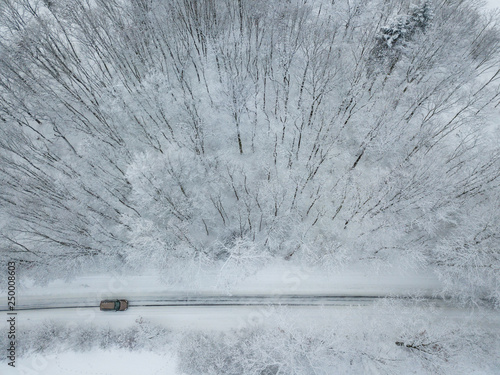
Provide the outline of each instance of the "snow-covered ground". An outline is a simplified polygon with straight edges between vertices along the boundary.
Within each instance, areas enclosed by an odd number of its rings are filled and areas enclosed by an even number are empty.
[[[130,375],[144,374],[153,375],[160,374],[177,375],[175,358],[167,354],[164,355],[150,352],[134,352],[118,349],[109,351],[95,350],[83,353],[70,351],[52,355],[36,355],[20,360],[20,364],[14,368],[10,368],[2,364],[1,375],[7,375],[113,375],[111,374]]]
[[[440,293],[443,286],[435,275],[429,270],[420,269],[388,268],[378,270],[361,264],[329,271],[303,267],[291,266],[285,263],[276,263],[245,277],[237,273],[213,274],[205,274],[199,277],[194,277],[182,284],[168,284],[158,275],[151,273],[145,275],[109,273],[108,275],[92,275],[76,278],[70,281],[60,280],[54,281],[45,286],[36,285],[29,280],[23,281],[17,295],[17,308],[43,306],[97,306],[100,300],[110,298],[124,298],[130,300],[132,307],[135,300],[154,299],[194,296],[281,295],[338,295],[361,296],[430,296]]]
[[[96,331],[109,328],[118,332],[138,326],[138,321],[165,328],[178,338],[191,332],[195,334],[216,332],[229,333],[236,329],[266,329],[271,332],[281,327],[292,327],[303,332],[318,330],[335,330],[342,326],[355,337],[363,332],[378,329],[389,337],[390,356],[398,356],[397,348],[392,348],[400,333],[394,324],[404,327],[413,323],[418,331],[427,326],[473,327],[482,332],[500,332],[500,318],[495,311],[465,309],[458,306],[431,300],[410,300],[404,301],[349,299],[346,303],[332,306],[139,306],[133,302],[143,298],[155,299],[196,296],[205,297],[221,296],[238,300],[240,295],[273,296],[279,301],[279,296],[294,294],[298,296],[319,295],[381,296],[431,296],[439,293],[442,287],[438,279],[431,272],[417,269],[381,270],[358,266],[352,269],[344,268],[328,272],[289,266],[284,263],[273,265],[235,281],[238,275],[224,274],[206,275],[182,286],[165,284],[159,275],[115,274],[79,277],[71,281],[54,281],[45,286],[39,286],[25,279],[18,291],[19,308],[26,306],[96,306],[71,308],[18,311],[17,324],[24,332],[41,327],[50,321],[68,330],[77,330],[81,327],[94,327]],[[56,375],[86,374],[91,375],[136,374],[140,373],[181,375],[176,369],[177,347],[159,347],[153,351],[136,350],[132,351],[123,348],[93,349],[80,353],[72,347],[58,346],[43,353],[30,353],[18,357],[16,370],[10,369],[5,362],[1,363],[1,375],[20,374]],[[131,305],[126,312],[100,312],[98,306],[99,300],[106,298],[128,298]],[[492,358],[492,367],[498,359]]]
[[[17,292],[18,308],[44,306],[95,306],[87,307],[18,311],[17,324],[26,332],[52,322],[71,330],[81,327],[109,328],[118,331],[137,326],[139,320],[164,327],[177,336],[192,332],[230,332],[235,329],[262,328],[273,330],[277,325],[276,317],[286,317],[296,329],[305,331],[317,329],[334,330],[339,324],[352,327],[353,332],[374,325],[378,327],[389,326],[399,319],[412,320],[413,311],[412,307],[398,308],[403,304],[413,304],[420,312],[427,310],[431,324],[477,325],[478,329],[500,331],[500,319],[494,312],[484,311],[480,313],[435,301],[390,301],[349,299],[334,306],[148,306],[138,306],[137,300],[220,296],[238,301],[239,296],[272,296],[278,302],[282,295],[308,296],[313,295],[382,296],[431,296],[439,294],[442,286],[437,277],[428,270],[398,268],[398,270],[387,267],[379,270],[360,265],[353,267],[327,271],[289,266],[286,262],[272,265],[238,279],[238,275],[207,274],[181,286],[168,284],[158,275],[119,274],[91,275],[68,281],[58,280],[41,287],[28,279],[23,279]],[[161,348],[157,351],[129,351],[119,348],[81,352],[59,348],[53,352],[33,353],[17,358],[17,370],[11,370],[3,361],[1,374],[34,374],[45,375],[98,374],[107,375],[118,374],[157,373],[177,375],[175,348]],[[98,306],[99,301],[106,298],[128,298],[131,307],[126,312],[100,312]]]
[[[392,301],[388,300],[365,306],[283,307],[249,306],[243,307],[150,307],[131,309],[122,313],[106,313],[93,310],[62,309],[47,311],[22,311],[18,313],[19,324],[26,332],[30,326],[39,329],[49,320],[77,332],[83,326],[102,334],[102,329],[126,330],[130,327],[140,327],[136,337],[138,341],[147,343],[152,351],[142,349],[131,351],[119,348],[98,349],[95,337],[92,349],[80,352],[63,339],[54,340],[54,345],[40,353],[31,352],[18,358],[16,371],[8,369],[0,373],[7,375],[35,374],[42,375],[59,375],[86,374],[90,375],[139,374],[162,374],[181,375],[177,368],[177,350],[186,351],[190,346],[183,341],[184,336],[202,334],[219,336],[214,332],[231,334],[230,328],[239,328],[244,330],[263,329],[271,334],[271,340],[284,331],[315,337],[321,332],[333,332],[339,335],[331,345],[343,345],[340,350],[351,351],[354,358],[364,351],[363,346],[372,347],[371,351],[384,358],[396,358],[404,369],[404,363],[411,363],[413,353],[399,349],[395,343],[428,332],[430,336],[426,340],[439,342],[443,349],[429,357],[445,355],[438,362],[453,369],[453,357],[461,354],[471,356],[461,361],[469,364],[469,370],[478,368],[480,360],[485,361],[482,373],[493,374],[500,364],[500,358],[495,354],[498,343],[479,342],[475,344],[469,341],[496,335],[500,330],[500,316],[494,311],[442,307],[416,301]],[[163,334],[170,343],[158,345],[156,334],[142,335],[156,325],[166,326],[168,330]],[[367,362],[364,373],[380,373]],[[473,352],[469,353],[464,348],[471,344]],[[447,356],[451,356],[451,363],[445,364]],[[2,370],[7,368],[6,362],[1,362]],[[339,364],[346,361],[338,358]]]

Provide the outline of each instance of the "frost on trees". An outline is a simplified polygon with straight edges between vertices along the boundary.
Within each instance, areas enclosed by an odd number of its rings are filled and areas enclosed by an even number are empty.
[[[381,27],[377,38],[376,46],[372,52],[376,61],[374,64],[380,63],[387,59],[390,61],[385,63],[389,66],[389,75],[398,60],[400,54],[404,52],[404,49],[407,45],[418,33],[424,33],[431,25],[434,16],[432,1],[425,1],[418,5],[411,5],[407,14],[395,16],[395,19],[391,20],[388,26]]]
[[[66,1],[52,2],[5,0],[0,19],[3,38],[0,42],[0,194],[2,245],[11,256],[41,270],[56,267],[67,274],[90,265],[123,262],[139,266],[150,261],[161,268],[191,264],[245,264],[274,258],[325,266],[352,260],[406,261],[436,266],[448,279],[479,285],[472,273],[480,269],[498,269],[498,236],[498,219],[490,207],[499,197],[498,126],[493,116],[498,99],[499,33],[496,17],[482,17],[473,1],[447,2],[425,1],[411,5],[406,1],[257,1]],[[489,272],[487,285],[495,285],[495,272]],[[471,227],[468,216],[483,218]],[[459,263],[456,259],[471,259],[475,265]]]

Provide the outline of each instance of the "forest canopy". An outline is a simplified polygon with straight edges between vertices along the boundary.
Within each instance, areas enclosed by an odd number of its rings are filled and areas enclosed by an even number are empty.
[[[434,267],[458,292],[473,295],[479,293],[498,299],[500,295],[500,125],[498,108],[500,101],[500,40],[498,16],[483,14],[477,1],[334,0],[171,0],[3,0],[0,8],[0,221],[2,257],[17,260],[37,269],[39,274],[73,272],[99,261],[169,269],[192,262],[206,263],[231,260],[283,259],[324,266],[361,259],[389,262],[402,260]]]

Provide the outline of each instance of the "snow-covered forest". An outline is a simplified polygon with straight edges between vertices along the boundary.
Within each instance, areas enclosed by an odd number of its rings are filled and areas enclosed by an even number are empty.
[[[97,264],[155,267],[168,271],[191,264],[219,266],[231,260],[235,265],[276,259],[325,267],[357,261],[417,264],[434,268],[456,295],[500,298],[500,46],[499,15],[482,12],[477,1],[335,0],[59,0],[3,0],[0,6],[0,217],[2,258],[22,262],[42,279],[78,273]]]

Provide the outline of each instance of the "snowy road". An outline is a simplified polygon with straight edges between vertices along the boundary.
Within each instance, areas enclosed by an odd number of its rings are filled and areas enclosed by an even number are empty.
[[[336,324],[339,319],[348,322],[354,315],[363,316],[369,320],[377,316],[381,319],[390,319],[402,313],[399,308],[389,306],[401,306],[400,302],[440,315],[449,319],[463,319],[470,315],[469,311],[444,300],[436,299],[421,299],[414,301],[407,299],[387,300],[371,297],[298,296],[284,298],[266,298],[254,296],[240,297],[233,300],[215,299],[210,301],[204,300],[195,301],[191,298],[188,305],[184,299],[165,301],[146,300],[147,302],[132,301],[129,310],[122,312],[101,312],[97,304],[86,306],[71,307],[68,303],[65,307],[51,307],[16,310],[18,320],[21,326],[38,325],[44,321],[51,321],[74,326],[89,324],[100,326],[108,326],[120,329],[135,325],[138,319],[142,318],[152,323],[161,325],[174,331],[191,330],[218,330],[223,331],[243,327],[273,324],[268,318],[278,311],[300,317],[296,325],[306,328],[319,322],[325,327]],[[500,320],[495,319],[499,325]]]
[[[430,305],[442,307],[451,306],[450,302],[440,294],[442,286],[433,274],[421,270],[377,273],[370,269],[362,270],[345,270],[329,273],[301,268],[278,265],[269,267],[249,277],[241,278],[241,281],[229,288],[220,283],[218,277],[209,277],[192,282],[189,288],[162,282],[158,276],[124,274],[98,275],[76,278],[70,281],[59,280],[44,286],[33,283],[23,282],[16,294],[16,311],[37,312],[76,309],[98,310],[100,301],[106,299],[127,299],[130,307],[128,313],[142,314],[153,308],[187,307],[191,310],[196,307],[229,307],[304,306],[364,306],[373,305],[388,297],[404,300],[417,297],[421,306]],[[6,303],[0,303],[0,311],[5,311],[7,307]]]
[[[122,312],[103,312],[99,310],[99,301],[90,299],[68,299],[44,300],[31,299],[16,307],[18,320],[24,325],[37,324],[44,321],[55,321],[63,324],[78,325],[82,323],[114,327],[118,329],[134,325],[140,317],[152,323],[158,324],[173,330],[226,330],[269,323],[268,317],[278,310],[302,317],[297,324],[305,328],[319,321],[326,327],[340,319],[349,320],[353,313],[368,317],[384,315],[392,316],[398,313],[398,309],[387,308],[389,305],[403,303],[412,305],[416,308],[429,310],[452,319],[462,319],[469,315],[468,310],[462,308],[449,300],[429,296],[416,298],[392,296],[391,300],[383,296],[321,295],[234,295],[230,296],[218,295],[206,295],[160,298],[153,294],[148,297],[129,299],[129,310]],[[378,308],[385,305],[386,308]]]
[[[35,324],[47,320],[77,324],[84,322],[100,325],[108,325],[120,328],[133,324],[140,317],[173,329],[208,329],[227,330],[246,324],[258,324],[267,322],[267,318],[273,310],[288,310],[303,317],[299,323],[306,325],[325,319],[321,317],[326,313],[329,317],[351,316],[353,311],[359,311],[363,316],[380,315],[379,305],[392,304],[386,297],[408,304],[462,318],[467,312],[449,300],[441,297],[441,285],[435,276],[422,270],[377,273],[370,269],[344,270],[327,274],[312,270],[277,265],[269,267],[229,287],[220,283],[217,277],[194,280],[188,288],[163,282],[155,275],[114,274],[79,277],[69,281],[55,281],[46,286],[24,282],[17,291],[15,308],[21,325]],[[105,299],[128,299],[129,310],[117,313],[99,311],[99,302]],[[0,302],[0,308],[5,314],[6,304]]]
[[[202,306],[365,306],[388,297],[399,299],[410,299],[410,297],[390,296],[329,295],[310,295],[297,294],[293,295],[234,295],[230,296],[218,295],[206,295],[162,298],[155,296],[133,299],[129,299],[129,308],[145,307]],[[48,299],[47,298],[32,298],[17,306],[15,311],[36,310],[62,309],[81,308],[91,308],[98,307],[99,301],[92,298],[74,299]],[[427,296],[418,298],[420,303],[432,303],[435,305],[446,306],[450,303],[445,299],[437,297]],[[0,311],[7,311],[5,307],[1,307]]]
[[[152,272],[140,275],[130,273],[99,275],[91,275],[70,280],[57,280],[44,286],[31,281],[23,281],[18,287],[16,293],[16,310],[50,308],[97,307],[100,301],[106,299],[129,299],[131,309],[138,306],[229,305],[349,305],[369,304],[384,297],[403,297],[416,296],[426,299],[439,301],[435,296],[440,294],[443,286],[432,272],[425,270],[404,271],[391,269],[381,272],[359,266],[354,270],[344,269],[334,272],[328,272],[296,267],[290,267],[287,263],[269,266],[250,276],[237,275],[225,281],[218,274],[191,278],[182,284],[171,284]],[[6,298],[0,298],[0,310],[6,310]]]

